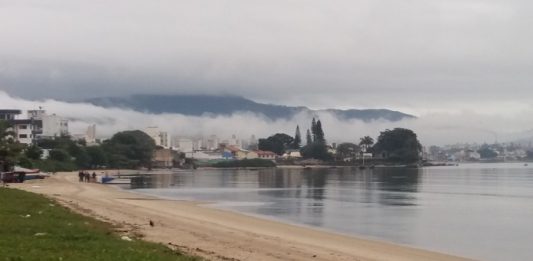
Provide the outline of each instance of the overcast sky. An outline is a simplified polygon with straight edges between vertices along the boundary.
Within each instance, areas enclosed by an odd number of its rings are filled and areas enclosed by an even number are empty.
[[[533,29],[533,1],[507,0],[332,0],[190,0],[144,0],[84,1],[62,0],[0,0],[0,89],[17,96],[33,99],[46,97],[73,100],[99,96],[110,96],[139,93],[197,93],[241,95],[259,101],[314,107],[392,108],[420,115],[430,113],[468,110],[483,113],[510,115],[533,108]]]

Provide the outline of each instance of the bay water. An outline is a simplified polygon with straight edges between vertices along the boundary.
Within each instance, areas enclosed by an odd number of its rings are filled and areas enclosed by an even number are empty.
[[[379,168],[362,170],[350,167],[305,169],[283,168],[252,170],[232,170],[214,169],[176,172],[170,175],[153,175],[132,180],[131,189],[139,193],[174,199],[202,201],[211,206],[296,224],[304,225],[364,238],[379,240],[482,260],[498,261],[509,260],[533,260],[533,167],[522,163],[487,163],[483,164],[463,164],[456,166],[417,168]]]

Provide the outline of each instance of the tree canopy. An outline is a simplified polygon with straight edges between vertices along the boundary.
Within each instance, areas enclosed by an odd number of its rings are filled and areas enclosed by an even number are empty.
[[[299,126],[297,125],[293,142],[291,147],[294,149],[299,149],[301,146],[301,135]]]
[[[372,146],[374,143],[374,139],[369,136],[365,136],[360,139],[360,143],[359,144],[361,147],[365,152],[369,150]]]
[[[276,134],[271,136],[265,139],[259,139],[258,146],[259,150],[270,151],[271,151],[279,155],[283,155],[287,149],[291,148],[293,146],[294,142],[294,138],[286,134],[282,133],[278,133]]]
[[[418,161],[420,158],[420,154],[422,147],[417,138],[417,136],[412,130],[401,128],[396,128],[392,130],[386,130],[380,133],[377,142],[373,148],[374,152],[389,160],[410,163]]]
[[[491,148],[486,144],[485,144],[481,146],[481,147],[478,151],[479,154],[482,159],[493,159],[497,157],[498,155],[498,153]]]
[[[328,151],[324,131],[323,132],[321,121],[313,118],[311,124],[311,133],[307,130],[307,142],[306,146],[302,147],[300,151],[304,159],[305,158],[311,158],[323,160],[328,160],[332,159],[332,155]]]
[[[156,147],[154,140],[145,133],[139,130],[132,131],[125,131],[117,133],[109,140],[105,141],[102,148],[108,153],[108,162],[111,167],[128,168],[151,167],[151,163],[154,151]]]
[[[353,143],[347,143],[349,142],[345,143],[342,143],[337,146],[336,151],[336,155],[338,159],[342,160],[344,159],[349,158],[353,159],[358,151],[359,151],[359,146]]]
[[[314,132],[315,138],[314,142],[318,143],[322,143],[324,144],[326,143],[324,131],[323,131],[321,122],[319,119],[316,123],[315,130],[315,134]]]
[[[16,162],[19,155],[23,149],[23,145],[17,142],[13,137],[15,134],[11,129],[11,125],[6,121],[0,119],[0,171],[10,171],[14,166]]]
[[[310,130],[308,129],[307,128],[306,137],[306,145],[310,145],[314,142],[313,141]]]
[[[26,148],[24,153],[27,158],[30,159],[35,160],[39,160],[41,157],[43,153],[42,149],[36,145],[31,145]]]

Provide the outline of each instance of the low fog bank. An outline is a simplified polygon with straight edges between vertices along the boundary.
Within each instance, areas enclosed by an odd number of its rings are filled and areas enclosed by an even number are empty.
[[[327,139],[331,142],[356,142],[361,137],[367,135],[376,138],[382,130],[398,127],[408,128],[415,131],[423,145],[439,145],[471,142],[490,143],[496,141],[512,141],[518,139],[531,139],[529,130],[533,128],[533,119],[526,115],[532,115],[533,111],[530,109],[511,117],[492,114],[481,114],[471,111],[467,111],[452,113],[434,113],[421,115],[416,119],[410,119],[397,122],[381,121],[364,122],[359,120],[342,121],[328,113],[321,113],[317,115],[299,114],[288,120],[271,120],[256,114],[244,112],[226,116],[205,115],[200,117],[177,114],[152,114],[136,112],[131,110],[115,108],[104,108],[84,103],[70,103],[54,100],[32,101],[14,97],[0,91],[0,109],[19,109],[24,110],[43,108],[50,114],[54,113],[69,119],[70,130],[72,134],[83,134],[89,124],[97,124],[97,136],[101,138],[107,138],[118,131],[136,129],[143,129],[149,126],[157,126],[172,135],[183,136],[206,136],[214,134],[221,138],[228,138],[234,134],[241,139],[247,139],[253,134],[259,138],[280,132],[294,135],[296,125],[300,125],[305,141],[305,131],[309,127],[312,116],[317,116],[322,122]]]

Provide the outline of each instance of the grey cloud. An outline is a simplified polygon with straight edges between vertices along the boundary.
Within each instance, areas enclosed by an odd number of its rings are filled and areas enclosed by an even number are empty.
[[[232,93],[263,101],[323,107],[378,107],[424,109],[429,105],[447,109],[478,102],[531,104],[528,98],[533,94],[529,84],[533,79],[533,32],[529,27],[533,22],[530,12],[533,6],[530,1],[462,0],[434,1],[421,0],[405,1],[382,0],[334,1],[269,1],[247,0],[220,1],[210,0],[184,1],[94,1],[88,2],[57,0],[43,2],[38,0],[16,1],[0,1],[0,88],[14,94],[30,98],[49,97],[66,99],[138,93]]]
[[[83,134],[89,124],[97,124],[98,137],[106,138],[119,131],[134,129],[143,129],[149,126],[157,126],[173,135],[186,136],[210,135],[215,134],[222,138],[228,138],[235,133],[239,138],[248,139],[253,133],[257,137],[265,137],[281,132],[292,135],[297,124],[303,130],[310,127],[310,115],[304,113],[289,119],[277,120],[273,121],[259,115],[248,113],[238,113],[228,116],[207,116],[199,117],[176,114],[148,114],[122,109],[108,109],[82,103],[70,103],[53,100],[44,100],[32,101],[13,97],[0,91],[0,104],[6,108],[12,108],[24,110],[33,109],[41,106],[50,113],[55,113],[70,120],[69,125],[73,134]],[[496,137],[501,141],[513,141],[517,139],[533,139],[531,129],[524,126],[533,126],[533,121],[530,116],[533,112],[533,108],[525,108],[517,115],[510,117],[496,116],[467,111],[456,113],[427,113],[416,119],[404,120],[399,122],[375,121],[369,123],[356,120],[347,121],[338,119],[329,113],[322,113],[318,115],[323,124],[324,131],[329,142],[357,142],[359,138],[368,135],[377,138],[380,131],[397,127],[409,128],[415,131],[424,145],[433,145],[454,144],[458,142],[494,142]]]

